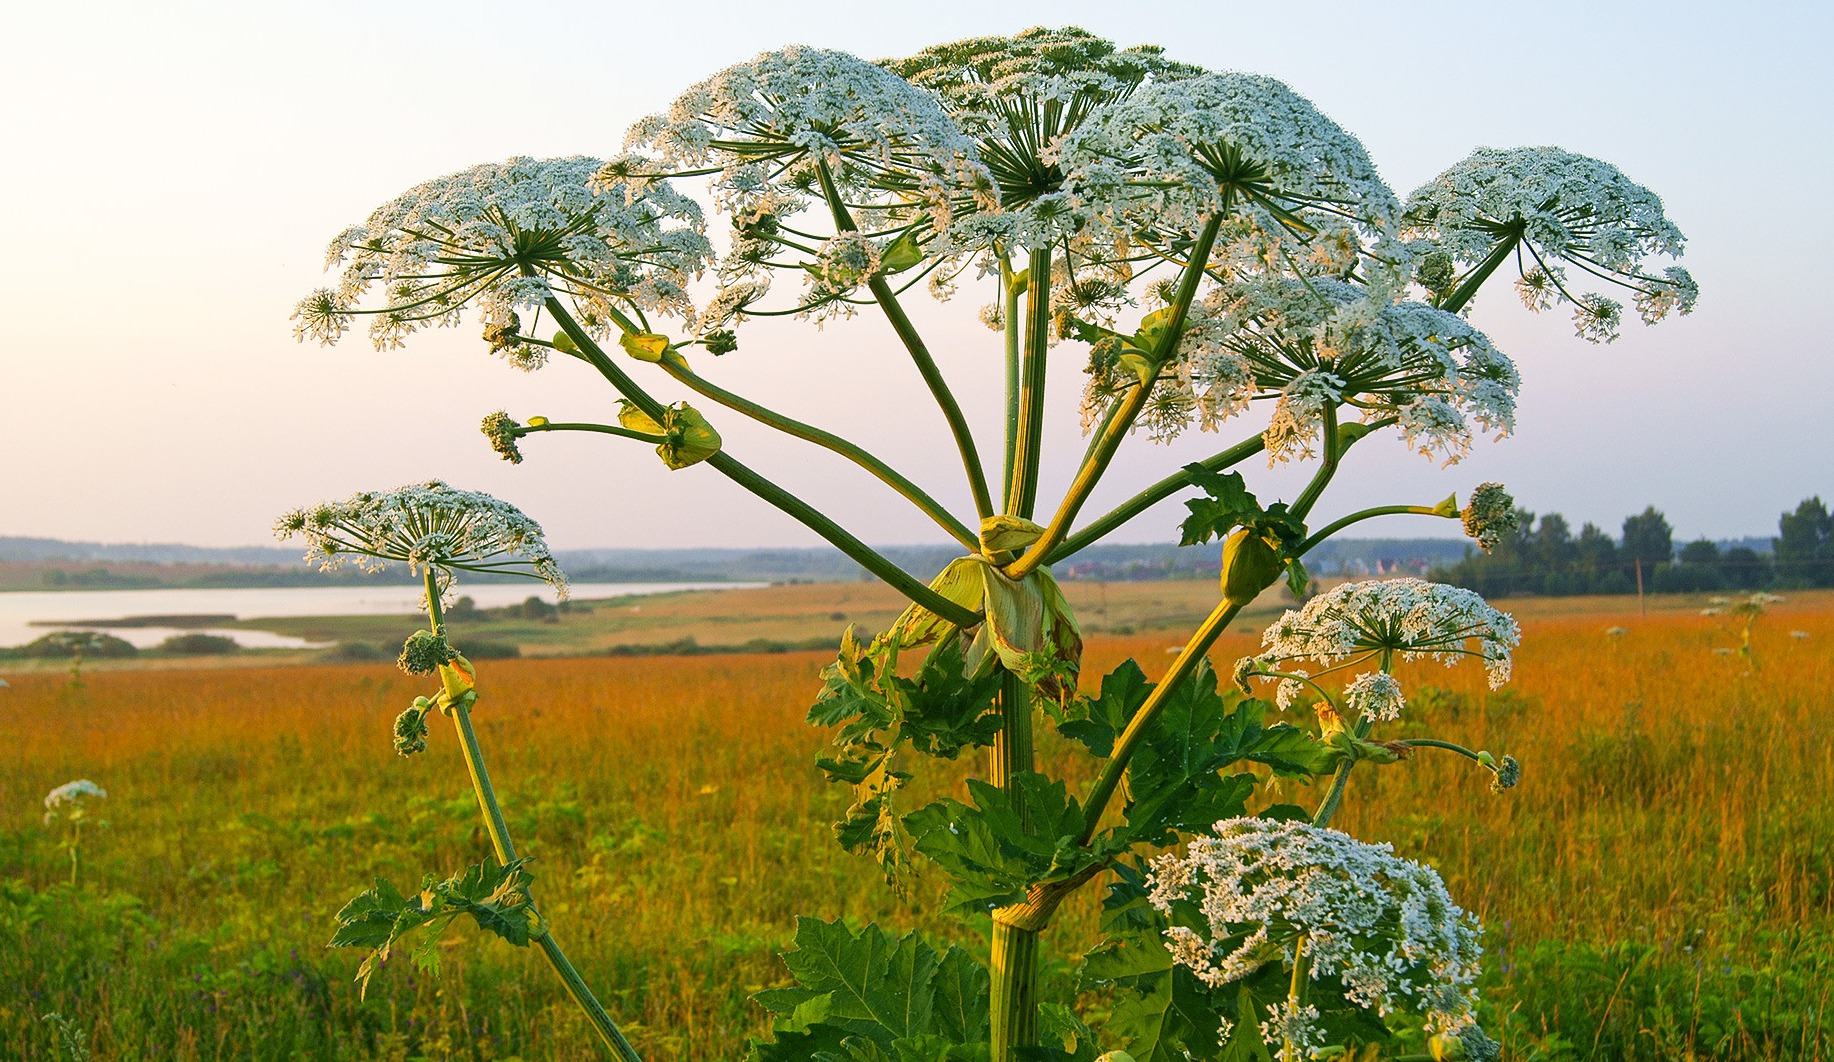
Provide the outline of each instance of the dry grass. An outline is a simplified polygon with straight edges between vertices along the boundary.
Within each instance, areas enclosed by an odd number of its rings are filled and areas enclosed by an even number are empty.
[[[52,1058],[45,1012],[74,1016],[102,1058],[585,1058],[584,1031],[535,957],[456,931],[438,982],[396,964],[361,1005],[347,982],[357,957],[321,951],[335,908],[379,873],[402,884],[476,860],[484,847],[450,731],[438,730],[427,756],[401,761],[388,750],[388,722],[423,685],[380,665],[95,673],[73,694],[58,674],[15,675],[0,697],[0,899],[0,1057]],[[1433,754],[1357,776],[1339,826],[1438,864],[1453,892],[1491,926],[1491,997],[1516,1058],[1775,1057],[1775,1027],[1803,1025],[1802,1057],[1826,1058],[1829,951],[1834,934],[1834,729],[1834,594],[1798,596],[1759,622],[1754,670],[1711,649],[1734,643],[1717,621],[1680,608],[1637,612],[1513,601],[1526,629],[1514,685],[1493,695],[1475,669],[1414,668],[1401,677],[1417,693],[1421,731],[1518,756],[1526,770],[1521,788],[1499,797],[1459,761]],[[846,799],[820,782],[810,763],[823,738],[800,722],[826,653],[511,661],[484,665],[483,739],[519,841],[537,858],[538,890],[559,934],[649,1058],[730,1059],[763,1019],[745,995],[782,977],[776,960],[798,914],[871,918],[972,940],[976,930],[926,914],[934,882],[901,901],[826,836]],[[35,810],[45,790],[79,776],[106,785],[112,829],[85,842],[90,884],[78,893],[55,887],[68,864]],[[1135,655],[1150,673],[1163,668],[1176,634],[1092,637],[1089,675]],[[1064,949],[1092,933],[1094,889],[1053,930]],[[827,588],[784,588],[798,616],[826,616]],[[870,627],[878,592],[864,586],[844,605]],[[955,787],[968,763],[930,772],[924,792]],[[1229,635],[1213,654],[1224,666],[1255,643]],[[1075,779],[1087,771],[1050,744],[1046,759]],[[1127,606],[1149,613],[1145,591]]]

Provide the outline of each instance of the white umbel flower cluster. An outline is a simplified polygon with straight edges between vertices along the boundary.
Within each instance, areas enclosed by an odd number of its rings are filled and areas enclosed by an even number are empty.
[[[400,345],[407,335],[430,324],[454,325],[466,304],[477,302],[487,325],[509,322],[517,309],[539,310],[550,296],[570,299],[587,322],[601,324],[614,306],[692,316],[685,288],[712,260],[698,205],[659,182],[628,185],[597,180],[603,161],[579,156],[548,159],[517,157],[500,164],[481,165],[415,186],[373,212],[364,224],[348,229],[329,245],[327,268],[344,265],[337,287],[317,290],[300,302],[293,314],[295,338],[333,344],[348,330],[355,314],[371,315],[370,336],[379,350]],[[522,368],[540,365],[546,348],[508,341],[496,345]],[[383,290],[382,306],[364,309],[363,298],[376,286]]]
[[[518,575],[546,581],[565,598],[568,583],[546,544],[540,525],[511,505],[485,493],[455,489],[437,480],[381,492],[361,492],[341,502],[329,502],[284,514],[275,525],[276,537],[304,536],[308,545],[307,559],[330,571],[349,561],[366,570],[377,570],[392,562],[407,563],[412,571],[433,570],[443,592],[450,587],[454,570]]]
[[[1291,969],[1300,951],[1312,979],[1339,978],[1350,1002],[1384,1015],[1403,1010],[1423,1014],[1428,1035],[1473,1027],[1482,927],[1450,898],[1439,875],[1429,867],[1397,857],[1389,844],[1367,844],[1340,832],[1300,822],[1239,818],[1217,822],[1212,836],[1194,838],[1185,854],[1166,853],[1151,860],[1149,901],[1164,913],[1183,900],[1197,903],[1205,929],[1172,926],[1166,933],[1173,959],[1212,987],[1231,983],[1276,960]],[[1290,1002],[1263,1023],[1262,1036],[1271,1047],[1289,1042],[1308,1048],[1321,1045],[1316,1012]]]
[[[1334,215],[1351,219],[1372,238],[1391,238],[1401,210],[1397,198],[1379,176],[1360,142],[1283,83],[1268,77],[1229,72],[1152,83],[1095,115],[1065,141],[1061,157],[1075,196],[1117,229],[1192,234],[1218,212],[1254,218],[1261,233],[1304,235],[1315,220]]]
[[[1687,270],[1670,266],[1659,275],[1642,269],[1645,258],[1681,255],[1686,239],[1666,216],[1660,198],[1607,162],[1550,146],[1509,149],[1481,148],[1409,196],[1406,209],[1407,228],[1460,264],[1475,267],[1508,241],[1519,240],[1526,253],[1517,292],[1532,311],[1564,301],[1574,306],[1577,332],[1595,342],[1614,339],[1621,314],[1620,304],[1599,294],[1570,291],[1561,262],[1572,264],[1583,273],[1631,289],[1642,320],[1652,324],[1674,311],[1691,312],[1699,292]]]
[[[1297,610],[1289,610],[1264,631],[1261,661],[1268,666],[1291,660],[1310,660],[1333,666],[1360,658],[1437,659],[1450,667],[1466,656],[1482,658],[1493,690],[1509,680],[1512,651],[1520,643],[1520,629],[1511,617],[1491,607],[1476,592],[1415,578],[1346,582],[1317,596]]]
[[[92,799],[105,799],[108,795],[103,788],[91,781],[83,779],[69,782],[54,788],[44,798],[43,804],[46,809],[44,821],[47,826],[61,818],[72,821],[80,821],[86,817],[85,803]]]

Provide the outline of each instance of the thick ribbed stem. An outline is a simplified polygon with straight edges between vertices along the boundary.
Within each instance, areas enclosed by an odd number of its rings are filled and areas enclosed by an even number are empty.
[[[991,975],[991,1062],[1014,1062],[1022,1057],[1019,1050],[1037,1043],[1037,977],[1039,966],[1039,930],[1003,923],[996,917],[993,932]]]
[[[1049,297],[1050,287],[1051,251],[1047,248],[1031,252],[1028,267],[1027,308],[1020,382],[1018,419],[1015,427],[1012,487],[1006,500],[1006,513],[1030,519],[1035,507],[1041,451],[1050,315]]]

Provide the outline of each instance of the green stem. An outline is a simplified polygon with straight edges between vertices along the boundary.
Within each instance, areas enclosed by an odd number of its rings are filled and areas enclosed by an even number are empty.
[[[921,336],[903,310],[888,282],[879,274],[868,280],[868,287],[909,354],[945,417],[961,457],[978,514],[982,520],[994,514],[984,469],[966,419]],[[830,205],[837,229],[844,231],[858,231],[858,227],[847,210],[825,161],[818,161],[817,168],[824,195]]]
[[[1031,691],[1017,675],[1003,669],[1000,696],[1001,728],[990,753],[989,782],[1002,789],[1010,788],[1016,775],[1034,771],[1035,755]]]
[[[979,622],[979,615],[954,604],[851,535],[822,513],[738,461],[723,450],[709,457],[705,463],[726,475],[735,482],[804,524],[861,566],[924,607],[955,624],[969,628]],[[544,305],[579,348],[586,360],[623,396],[660,424],[665,418],[665,407],[622,371],[556,299],[549,298]]]
[[[1463,282],[1437,308],[1454,313],[1460,312],[1488,279],[1514,252],[1522,237],[1517,233],[1504,238]]]
[[[1328,525],[1305,540],[1295,552],[1302,556],[1342,529],[1360,521],[1387,515],[1419,515],[1458,518],[1457,511],[1449,514],[1436,507],[1403,505],[1392,505],[1369,508],[1350,514]]]
[[[495,793],[465,700],[451,702],[450,708],[479,807],[496,856],[501,865],[507,865],[517,858],[515,847]],[[606,1051],[622,1062],[640,1062],[640,1057],[590,990],[553,936],[549,926],[536,940],[549,963],[592,1025]],[[435,634],[444,634],[444,627],[435,573],[429,568],[425,576],[429,619]]]
[[[898,492],[970,551],[977,552],[980,548],[978,537],[923,490],[885,463],[856,444],[824,430],[793,419],[718,386],[695,373],[683,363],[664,358],[661,365],[670,375],[699,394],[789,435],[819,445],[852,461]]]
[[[1006,510],[1010,514],[1030,520],[1035,506],[1041,453],[1045,389],[1047,380],[1046,349],[1048,344],[1050,321],[1051,252],[1048,247],[1030,252],[1027,276],[1025,339],[1021,365],[1016,432],[1013,442],[1013,483],[1006,499]]]
[[[80,873],[80,839],[82,824],[80,820],[73,823],[72,830],[71,855],[71,870],[70,883],[73,888],[78,885]]]
[[[1327,827],[1342,803],[1346,791],[1349,776],[1356,764],[1357,760],[1345,760],[1336,771],[1330,788],[1314,816],[1313,825],[1320,828]],[[1366,739],[1372,728],[1374,722],[1365,715],[1355,724],[1354,733],[1358,739]]]
[[[619,426],[601,424],[586,422],[572,422],[560,423],[551,422],[541,425],[526,425],[516,429],[515,434],[519,436],[550,431],[578,431],[603,433],[658,445],[666,443],[668,439],[664,436],[641,432]]]
[[[1107,804],[1114,794],[1134,750],[1143,739],[1147,729],[1180,685],[1191,675],[1215,641],[1247,603],[1224,600],[1216,606],[1180,652],[1169,669],[1156,685],[1116,742],[1114,749],[1085,801],[1085,822],[1076,842],[1086,847],[1095,835]]]
[[[1036,992],[1039,964],[1039,930],[1005,923],[996,918],[993,929],[991,976],[991,1062],[1013,1062],[1022,1057],[1021,1049],[1035,1044],[1037,1039],[1037,1003]]]
[[[1005,345],[1005,404],[1004,461],[1001,498],[1006,500],[1013,496],[1015,473],[1017,427],[1020,421],[1020,397],[1022,350],[1019,316],[1020,296],[1028,285],[1012,273],[1009,260],[1003,253],[1000,257],[1003,303],[1002,323]]]
[[[1342,454],[1346,447],[1338,432],[1337,409],[1336,404],[1326,404],[1322,411],[1321,437],[1324,448],[1324,458],[1315,475],[1290,508],[1291,514],[1302,521],[1319,499],[1338,468]]]
[[[1179,288],[1153,354],[1154,369],[1151,378],[1141,380],[1123,399],[1118,415],[1108,418],[1099,440],[1078,471],[1044,534],[1007,571],[1010,578],[1019,579],[1041,565],[1063,540],[1070,525],[1093,490],[1150,397],[1157,379],[1157,367],[1166,363],[1174,353],[1223,218],[1220,214],[1211,218],[1193,246]]]
[[[1073,555],[1104,537],[1154,505],[1193,484],[1189,473],[1181,469],[1147,488],[1076,533],[1065,538],[1046,560],[1046,564],[1055,564]],[[1230,467],[1266,449],[1264,437],[1257,434],[1226,450],[1196,463],[1214,472]]]
[[[1307,938],[1302,935],[1296,940],[1294,950],[1294,965],[1289,987],[1289,1002],[1295,1008],[1303,1005],[1307,987],[1305,946]],[[1292,1040],[1289,1038],[1284,1040],[1283,1055],[1288,1058],[1296,1059],[1300,1057],[1300,1052]]]
[[[1434,748],[1456,753],[1475,762],[1483,763],[1477,753],[1461,745],[1441,740],[1425,738],[1403,739],[1403,744],[1411,748]]]

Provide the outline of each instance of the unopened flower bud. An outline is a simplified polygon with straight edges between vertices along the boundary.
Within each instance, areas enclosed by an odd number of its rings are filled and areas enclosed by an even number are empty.
[[[510,417],[503,411],[498,411],[486,416],[482,421],[481,430],[486,436],[493,450],[513,464],[519,464],[523,459],[517,444],[521,425]]]
[[[397,662],[402,671],[412,674],[422,674],[431,673],[458,656],[444,636],[420,629],[406,640]]]
[[[1512,756],[1505,755],[1496,769],[1496,775],[1491,784],[1492,791],[1498,793],[1514,787],[1520,782],[1521,769],[1518,761]]]
[[[512,311],[502,321],[486,321],[483,331],[483,338],[490,345],[491,353],[499,353],[519,346],[523,341],[520,332],[520,320],[517,314]]]
[[[397,752],[404,757],[425,751],[428,728],[425,722],[425,714],[432,706],[426,697],[420,697],[394,721],[394,746]]]
[[[736,333],[728,329],[718,329],[708,333],[703,339],[703,344],[708,352],[716,356],[722,355],[736,351],[739,345]]]
[[[1473,490],[1466,506],[1461,513],[1465,533],[1476,541],[1485,552],[1490,552],[1505,535],[1515,532],[1519,526],[1513,498],[1501,483],[1483,483]]]

